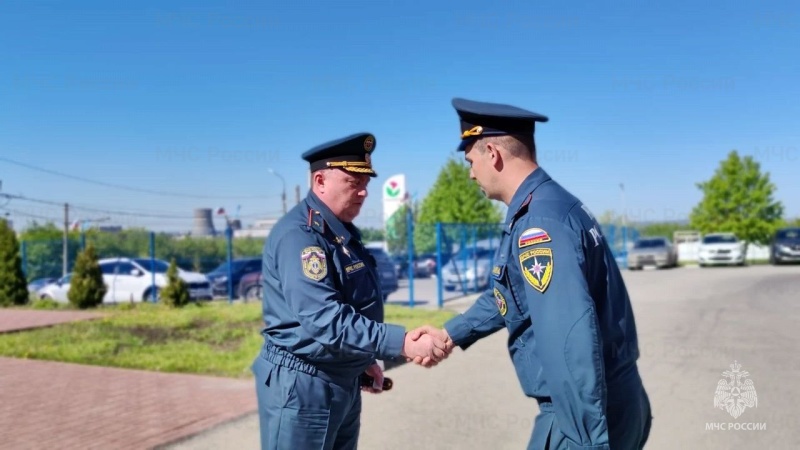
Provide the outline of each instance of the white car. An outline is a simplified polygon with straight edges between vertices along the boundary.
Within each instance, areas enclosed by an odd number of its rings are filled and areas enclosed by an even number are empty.
[[[153,285],[155,285],[155,297],[159,298],[159,291],[168,285],[166,274],[170,264],[159,259],[141,258],[118,258],[100,259],[98,262],[103,274],[103,278],[108,290],[104,298],[104,303],[131,302],[152,301]],[[187,283],[191,299],[205,299],[209,300],[213,298],[211,285],[207,277],[201,273],[186,271],[178,268],[178,276]]]
[[[739,240],[735,234],[731,233],[712,233],[704,236],[701,242],[698,253],[698,262],[701,267],[712,265],[744,265],[746,248],[743,242]]]
[[[37,294],[40,299],[50,299],[60,303],[69,303],[68,296],[68,292],[70,288],[70,280],[73,274],[69,274],[52,283],[48,283],[37,290]]]

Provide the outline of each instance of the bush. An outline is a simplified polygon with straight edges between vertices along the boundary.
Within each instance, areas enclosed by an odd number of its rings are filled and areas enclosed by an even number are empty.
[[[22,305],[28,302],[29,294],[20,256],[19,253],[19,244],[17,240],[16,235],[5,220],[0,219],[0,306]]]
[[[76,307],[82,309],[93,308],[102,304],[107,288],[104,283],[102,274],[93,245],[89,243],[84,251],[80,252],[77,258],[70,282],[70,288],[68,294],[68,298],[71,304]]]
[[[45,310],[62,309],[63,305],[51,299],[37,299],[31,302],[31,308],[37,310]]]
[[[161,292],[161,300],[165,305],[178,308],[187,305],[190,301],[190,297],[188,287],[184,281],[178,275],[177,263],[173,257],[167,272],[168,284]]]

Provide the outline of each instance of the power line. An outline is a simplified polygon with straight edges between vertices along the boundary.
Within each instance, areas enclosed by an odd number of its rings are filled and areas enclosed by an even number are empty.
[[[274,197],[275,196],[244,196],[240,195],[226,196],[200,195],[153,190],[104,182],[85,178],[35,166],[0,156],[0,161],[26,168],[32,170],[91,184],[123,190],[162,196],[201,199],[262,199]]]

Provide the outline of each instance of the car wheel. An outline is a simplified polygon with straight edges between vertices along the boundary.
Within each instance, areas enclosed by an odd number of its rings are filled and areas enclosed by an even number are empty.
[[[152,300],[151,292],[152,290],[153,289],[149,288],[143,293],[142,300],[144,302],[151,302]],[[160,289],[157,287],[156,286],[155,291],[156,302],[161,302]]]
[[[258,283],[254,285],[250,286],[245,290],[243,298],[243,302],[254,301],[260,301],[262,298],[262,287]]]

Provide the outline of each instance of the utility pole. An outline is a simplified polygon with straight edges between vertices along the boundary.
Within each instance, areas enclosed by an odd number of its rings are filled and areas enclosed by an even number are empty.
[[[300,202],[300,186],[298,185],[297,184],[295,190],[296,204],[299,204]]]
[[[66,276],[68,273],[68,242],[69,220],[69,208],[68,203],[64,203],[64,221],[63,240],[62,245],[63,249],[62,260],[62,276]]]

